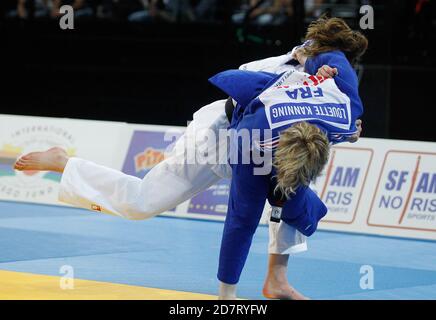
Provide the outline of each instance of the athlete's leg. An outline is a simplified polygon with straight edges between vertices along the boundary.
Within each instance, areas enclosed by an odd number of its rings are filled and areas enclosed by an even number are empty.
[[[270,254],[269,258],[267,275],[266,277],[263,290],[263,295],[267,298],[271,299],[294,300],[307,300],[307,298],[299,292],[288,283],[287,275],[288,267],[289,255],[275,254]]]
[[[62,149],[51,149],[45,152],[32,153],[19,159],[14,167],[18,170],[49,170],[63,173],[60,186],[59,199],[64,202],[80,207],[116,215],[135,220],[149,218],[167,210],[171,209],[209,187],[220,179],[207,165],[192,165],[171,163],[172,158],[165,160],[153,168],[142,180],[136,177],[127,175],[119,171],[96,164],[92,162],[77,158],[68,158]]]
[[[278,223],[269,221],[269,235],[270,239],[269,248],[269,257],[268,268],[263,290],[263,293],[266,298],[275,299],[303,300],[308,299],[290,285],[287,278],[288,262],[290,255],[307,250],[306,237],[299,232],[293,227],[282,221]]]
[[[45,152],[33,152],[26,155],[18,159],[14,166],[14,169],[23,171],[24,170],[47,171],[51,171],[61,173],[63,172],[68,161],[68,157],[66,151],[60,148],[56,147],[50,149]]]
[[[44,152],[28,154],[19,159],[14,167],[18,170],[49,170],[63,173],[60,187],[59,200],[80,207],[116,215],[135,220],[149,218],[170,209],[187,200],[214,184],[221,178],[215,171],[213,165],[206,163],[199,163],[195,162],[198,149],[187,139],[193,139],[197,133],[209,126],[215,130],[219,129],[216,123],[223,126],[228,125],[221,119],[225,119],[224,106],[225,101],[219,101],[205,107],[204,112],[196,113],[184,136],[179,139],[171,156],[156,166],[142,179],[78,158],[68,158],[66,154],[62,149],[56,148]],[[208,113],[208,119],[198,116]],[[194,158],[188,157],[194,152]]]

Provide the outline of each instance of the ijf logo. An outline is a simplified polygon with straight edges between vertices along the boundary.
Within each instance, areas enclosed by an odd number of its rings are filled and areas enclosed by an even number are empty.
[[[369,149],[357,148],[334,147],[331,152],[329,161],[324,173],[311,187],[318,195],[328,208],[328,215],[321,221],[331,223],[335,223],[350,224],[354,222],[373,156],[373,150]]]
[[[436,153],[397,151],[389,151],[386,155],[375,193],[372,200],[370,212],[368,216],[368,225],[395,228],[431,231],[436,231]]]
[[[21,172],[13,170],[13,164],[20,155],[35,151],[45,150],[54,146],[63,146],[71,156],[75,154],[74,139],[71,133],[60,127],[40,124],[42,125],[36,125],[26,126],[11,132],[8,138],[5,139],[0,146],[0,198],[4,199],[37,200],[52,200],[57,198],[55,190],[59,183],[61,178],[60,174],[48,172],[28,171]]]

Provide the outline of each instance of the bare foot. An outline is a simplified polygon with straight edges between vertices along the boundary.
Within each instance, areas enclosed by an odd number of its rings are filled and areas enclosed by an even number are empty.
[[[264,297],[269,299],[290,300],[310,300],[300,293],[285,281],[283,282],[279,282],[273,279],[267,279],[264,284],[263,293]]]
[[[65,150],[59,147],[55,147],[43,152],[33,152],[25,155],[19,158],[14,165],[14,169],[21,171],[52,171],[61,173],[63,172],[68,160],[68,156]]]

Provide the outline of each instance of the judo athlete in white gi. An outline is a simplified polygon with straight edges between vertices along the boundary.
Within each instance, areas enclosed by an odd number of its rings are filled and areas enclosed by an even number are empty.
[[[358,119],[363,110],[357,89],[357,78],[345,54],[338,50],[324,52],[316,56],[307,57],[298,49],[289,54],[244,65],[240,69],[223,72],[209,80],[232,98],[233,112],[229,118],[225,111],[226,100],[217,101],[200,109],[194,116],[184,136],[179,139],[171,155],[151,170],[142,180],[79,158],[69,158],[61,148],[54,148],[45,152],[28,154],[20,158],[15,165],[16,170],[49,170],[63,173],[60,187],[59,200],[80,207],[116,215],[133,220],[146,219],[168,210],[189,199],[224,178],[232,178],[232,186],[221,251],[218,277],[220,281],[220,299],[236,299],[236,286],[248,253],[252,238],[267,198],[276,211],[283,211],[277,222],[270,222],[270,268],[263,293],[270,298],[282,298],[303,299],[304,297],[287,284],[286,277],[287,260],[290,254],[306,250],[306,236],[310,236],[316,229],[318,221],[326,214],[326,207],[307,186],[320,173],[327,160],[329,144],[355,140],[360,131]],[[271,160],[280,148],[281,133],[301,133],[300,145],[312,146],[317,164],[312,166],[307,181],[295,180],[299,183],[286,185],[279,179],[287,179],[277,168],[287,167],[280,163],[267,174],[257,176],[252,173],[256,164],[229,163],[229,148],[233,143],[239,151],[239,140],[231,141],[229,147],[227,139],[206,142],[200,137],[211,130],[218,138],[221,131],[230,129],[237,131],[259,129],[269,133],[250,143],[250,151],[254,145],[264,153],[271,153]],[[200,158],[206,144],[207,150],[214,149],[220,158],[216,163],[192,162],[188,155],[193,153]],[[333,80],[321,76],[313,77],[316,73],[328,76],[337,74]],[[195,144],[188,143],[195,136]],[[301,61],[307,73],[302,72]],[[305,156],[310,155],[306,147]]]

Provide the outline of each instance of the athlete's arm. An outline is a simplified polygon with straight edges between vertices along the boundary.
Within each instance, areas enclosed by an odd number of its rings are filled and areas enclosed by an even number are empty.
[[[314,57],[310,57],[306,60],[305,65],[306,72],[313,74],[318,73],[320,68],[324,68],[324,66],[329,66],[329,68],[336,69],[337,73],[333,78],[338,88],[350,98],[352,111],[352,122],[356,130],[356,134],[350,137],[348,141],[355,142],[360,136],[361,130],[361,121],[357,121],[363,113],[363,105],[359,95],[358,81],[356,73],[346,57],[341,51],[333,51],[320,54]]]
[[[325,78],[329,78],[330,79],[335,77],[338,73],[338,72],[337,68],[333,68],[327,65],[324,65],[318,69],[317,76],[321,76]],[[354,143],[358,141],[362,132],[362,120],[357,118],[356,122],[356,126],[357,130],[356,134],[352,135],[346,140],[351,143]]]
[[[245,107],[256,97],[260,94],[265,87],[276,79],[279,75],[265,72],[257,72],[241,70],[227,70],[219,73],[209,79],[209,82],[213,84],[235,100],[240,106]]]
[[[357,142],[360,138],[360,136],[362,132],[362,120],[358,119],[356,121],[356,126],[357,130],[356,134],[353,135],[348,138],[348,142],[353,143]]]
[[[316,76],[321,76],[327,78],[331,78],[335,77],[338,73],[338,72],[337,68],[333,68],[327,65],[325,65],[318,69]]]
[[[259,71],[270,72],[275,73],[277,69],[284,65],[287,62],[292,59],[290,53],[288,53],[283,55],[271,57],[242,64],[239,68],[239,70],[248,71],[255,71],[253,72]]]
[[[333,68],[327,65],[324,65],[318,69],[317,76],[321,76],[325,78],[329,78],[329,79],[333,78],[338,74],[338,70],[337,68]],[[361,119],[357,119],[355,125],[356,123],[357,133],[353,135],[348,138],[347,141],[351,143],[354,143],[358,141],[362,132],[362,121]]]

